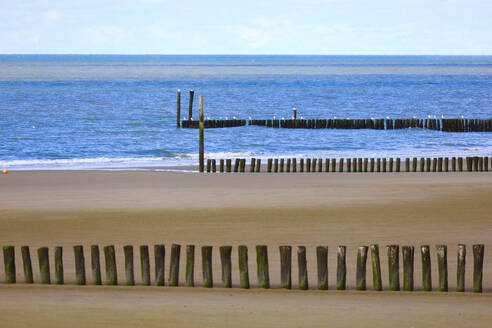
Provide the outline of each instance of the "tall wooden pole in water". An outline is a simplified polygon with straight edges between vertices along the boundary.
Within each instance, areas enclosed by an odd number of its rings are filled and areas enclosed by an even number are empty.
[[[190,90],[189,105],[189,115],[188,120],[192,120],[193,103],[194,94],[194,90]]]
[[[177,94],[177,128],[180,128],[180,119],[181,101],[181,94],[180,89],[178,89]]]
[[[204,133],[203,112],[203,97],[201,94],[199,97],[199,170],[200,172],[204,172]],[[191,96],[191,90],[190,92],[190,98]]]

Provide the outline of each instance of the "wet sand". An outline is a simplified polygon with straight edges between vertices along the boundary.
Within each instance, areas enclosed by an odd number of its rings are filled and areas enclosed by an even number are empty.
[[[11,172],[0,177],[0,238],[2,245],[16,245],[18,282],[23,282],[20,246],[30,244],[36,282],[39,278],[35,248],[48,245],[52,256],[54,246],[64,246],[65,286],[6,286],[3,269],[0,276],[0,316],[5,324],[21,326],[97,326],[110,325],[129,326],[204,327],[241,326],[290,327],[307,326],[366,327],[385,326],[441,327],[453,325],[485,327],[491,322],[492,262],[492,173],[371,173],[237,174],[203,174],[150,172],[42,171],[36,172]],[[379,292],[369,291],[361,293],[354,291],[356,246],[380,244],[383,287],[387,288],[386,244],[415,245],[415,283],[417,290],[421,289],[419,245],[431,245],[433,284],[437,288],[436,244],[448,244],[449,287],[452,291],[456,285],[456,252],[458,242],[467,245],[466,288],[471,290],[473,262],[471,245],[475,243],[485,243],[484,294]],[[138,245],[153,245],[159,243],[166,244],[166,279],[171,243],[196,245],[195,288],[145,287],[74,287],[73,245],[81,244],[85,246],[88,281],[91,282],[89,246],[114,244],[117,248],[119,282],[124,285],[123,245],[135,245],[135,282],[140,283]],[[228,290],[220,288],[220,262],[217,246],[213,254],[215,287],[212,291],[201,288],[201,264],[199,247],[205,245],[233,245],[233,286],[238,286],[237,261],[237,244],[249,247],[249,267],[252,286],[256,286],[255,244],[265,244],[269,246],[270,276],[273,290]],[[297,288],[297,262],[294,246],[307,246],[310,291],[279,291],[279,245],[293,245],[293,287]],[[329,246],[329,283],[331,292],[316,292],[316,272],[315,249],[319,244]],[[347,245],[347,292],[334,292],[337,245]],[[372,274],[369,257],[367,276],[368,289],[372,288]],[[180,280],[184,282],[184,249],[182,249]]]

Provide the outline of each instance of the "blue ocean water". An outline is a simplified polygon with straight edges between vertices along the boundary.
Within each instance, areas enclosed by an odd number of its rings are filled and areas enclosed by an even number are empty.
[[[213,56],[183,55],[179,56],[59,55],[0,55],[0,168],[19,169],[84,169],[153,168],[197,164],[198,130],[176,128],[176,90],[182,89],[182,118],[188,113],[188,90],[195,89],[194,118],[198,113],[198,95],[204,95],[205,116],[212,118],[236,117],[241,118],[290,118],[293,106],[297,108],[298,117],[311,118],[382,118],[441,117],[492,118],[492,56]],[[243,127],[205,130],[205,156],[216,158],[297,156],[348,157],[459,155],[492,156],[492,133],[448,133],[415,129],[387,131],[363,130],[297,130]]]

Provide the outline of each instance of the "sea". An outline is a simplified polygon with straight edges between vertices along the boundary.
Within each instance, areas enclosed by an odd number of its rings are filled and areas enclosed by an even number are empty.
[[[293,56],[271,55],[0,55],[0,167],[12,170],[77,170],[91,169],[112,170],[174,170],[198,164],[198,130],[176,128],[177,89],[181,90],[181,118],[188,117],[189,90],[195,91],[193,118],[198,120],[198,96],[203,95],[205,118],[216,119],[236,118],[245,119],[291,118],[294,107],[298,118],[441,118],[492,118],[492,56]],[[371,130],[297,130],[247,126],[235,128],[209,129],[205,130],[205,157],[210,158],[250,158],[305,157],[330,158],[357,157],[492,156],[492,133],[449,133],[417,129],[383,131]]]

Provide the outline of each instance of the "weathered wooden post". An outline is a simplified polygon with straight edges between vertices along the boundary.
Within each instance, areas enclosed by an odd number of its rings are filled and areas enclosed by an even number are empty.
[[[291,172],[291,159],[289,158],[287,158],[286,163],[286,172],[289,173]]]
[[[274,161],[274,172],[276,173],[278,172],[279,162],[278,158],[277,157]]]
[[[336,289],[339,290],[345,290],[346,288],[346,246],[337,246],[337,270],[336,285]]]
[[[246,159],[241,159],[240,162],[240,172],[243,173],[245,172]]]
[[[91,262],[92,276],[92,280],[94,285],[101,285],[102,283],[100,264],[100,257],[99,246],[97,245],[92,245],[91,248]]]
[[[212,288],[213,286],[212,264],[212,246],[202,246],[201,253],[202,251],[202,265],[203,283],[203,287],[208,288]]]
[[[165,282],[164,276],[165,272],[165,245],[154,245],[155,270],[155,282],[156,286],[164,286]]]
[[[189,98],[189,111],[188,120],[191,121],[192,119],[193,103],[194,94],[194,90],[192,88],[189,93],[190,97]]]
[[[430,248],[428,245],[422,245],[421,247],[422,269],[422,281],[423,291],[432,291],[431,265]]]
[[[50,273],[49,259],[48,252],[48,247],[42,247],[38,249],[38,256],[40,272],[41,279],[41,283],[44,284],[51,284]]]
[[[352,162],[349,157],[347,160],[347,171],[348,173],[352,172]]]
[[[452,171],[455,172],[456,170],[456,157],[453,157],[452,160]]]
[[[357,257],[356,279],[356,290],[366,290],[366,269],[367,255],[368,247],[366,246],[361,246],[358,248]]]
[[[360,174],[362,171],[362,167],[363,161],[362,163],[362,158],[358,158],[357,161],[358,161],[357,164],[357,170]]]
[[[297,118],[297,112],[296,108],[293,108],[293,119],[296,120]]]
[[[267,162],[267,172],[270,173],[272,172],[272,163],[273,161],[270,157]]]
[[[227,173],[231,173],[231,165],[232,167],[231,159],[226,159],[226,171]]]
[[[465,290],[465,278],[466,256],[466,247],[463,243],[458,245],[457,256],[457,282],[456,291],[459,292],[464,292]]]
[[[391,157],[389,160],[389,172],[393,172],[394,163],[394,159]]]
[[[267,289],[270,288],[268,262],[267,245],[256,245],[257,270],[258,284],[258,288],[263,288]]]
[[[243,245],[239,245],[241,246],[238,246],[238,255],[240,283],[240,288],[247,289],[251,288],[250,287],[249,278],[248,257],[248,251],[247,246]]]
[[[370,244],[371,254],[372,265],[373,281],[373,289],[376,291],[381,291],[382,289],[382,282],[380,264],[379,252],[379,248],[377,244],[372,244],[371,246]]]
[[[368,172],[368,158],[364,158],[364,162],[363,166],[364,164],[363,172]]]
[[[410,158],[406,158],[405,161],[405,166],[406,172],[410,172]]]
[[[177,91],[177,128],[180,128],[180,119],[181,101],[181,93],[179,88]]]
[[[63,249],[61,246],[57,246],[56,245],[54,254],[55,264],[55,284],[60,285],[64,284],[64,280],[63,259]]]
[[[292,158],[292,172],[295,173],[297,172],[297,160],[296,158]]]
[[[292,247],[290,246],[279,246],[280,259],[280,263],[281,269],[280,267],[281,278],[280,287],[283,288],[287,289],[291,289],[292,285],[291,276],[291,269]]]
[[[186,279],[186,286],[189,287],[194,287],[194,272],[195,252],[195,246],[193,245],[187,245],[186,248],[186,273],[185,271]]]
[[[370,172],[374,172],[375,162],[374,158],[371,158],[370,161]]]
[[[412,172],[417,172],[417,158],[415,157],[413,158],[412,167]]]
[[[341,158],[339,160],[339,171],[340,173],[344,171],[344,160],[345,159]]]
[[[484,245],[482,244],[477,244],[473,246],[474,268],[473,275],[473,292],[480,293],[482,292],[483,264],[484,252]]]
[[[212,159],[212,173],[216,173],[216,159]]]
[[[260,173],[261,171],[261,159],[257,159],[256,164],[256,173]]]
[[[225,288],[231,288],[232,286],[232,271],[231,258],[232,246],[222,246],[219,248],[220,254],[222,274],[222,287]]]
[[[29,246],[22,246],[21,249],[23,263],[24,275],[24,279],[26,284],[30,284],[33,283],[33,277],[32,264],[30,254]],[[4,256],[4,262],[5,260],[5,254]],[[15,267],[15,263],[14,261],[14,265]]]
[[[426,172],[431,172],[431,160],[430,158],[426,158]]]
[[[331,161],[331,172],[336,172],[336,160],[334,157]]]
[[[438,161],[437,166],[437,170],[438,172],[442,172],[443,168],[443,159],[444,158],[440,157],[436,160]]]
[[[239,172],[239,168],[241,160],[237,158],[235,160],[234,172],[236,173]]]
[[[399,274],[399,245],[387,245],[388,264],[389,282],[389,287],[391,291],[400,291]]]
[[[299,172],[304,172],[304,160],[305,159],[301,158],[299,164],[299,168],[300,168]]]
[[[109,245],[104,247],[105,260],[106,276],[106,285],[117,285],[117,271],[115,253],[115,249],[113,245]]]
[[[444,170],[445,172],[449,172],[449,159],[450,158],[446,157],[444,159]]]
[[[141,245],[139,248],[140,255],[141,273],[142,285],[147,286],[151,285],[150,270],[149,250],[147,245]]]
[[[279,172],[283,173],[284,171],[284,158],[283,158],[281,159],[280,160],[280,168]]]
[[[73,247],[74,252],[75,268],[75,274],[76,278],[75,280],[77,285],[85,285],[86,283],[85,261],[84,253],[82,245],[78,245]]]
[[[448,280],[447,257],[447,246],[445,245],[436,245],[436,250],[438,267],[439,279],[439,290],[442,292],[447,292],[448,290]]]
[[[201,94],[199,97],[199,170],[200,172],[204,172],[204,124],[203,119],[204,121],[203,114],[203,97]],[[192,94],[193,90],[191,90],[190,93],[190,116],[191,116],[192,100],[193,99]],[[191,117],[190,118],[191,121]]]
[[[207,159],[207,163],[206,168],[207,173],[210,173],[211,171],[212,161],[211,159]]]
[[[396,158],[396,172],[400,172],[401,159],[400,158]]]
[[[250,173],[254,173],[255,169],[256,158],[255,160],[255,158],[251,158],[250,167]]]
[[[11,284],[15,284],[16,282],[16,277],[15,256],[15,250],[14,246],[3,246],[4,267],[5,273],[5,277],[6,283]]]
[[[464,158],[460,157],[458,159],[458,171],[462,172],[463,170],[463,159]]]
[[[317,260],[318,286],[318,290],[327,290],[328,288],[328,247],[326,246],[319,246],[316,248]]]
[[[172,244],[171,249],[171,254],[170,263],[169,274],[168,285],[171,286],[178,286],[179,284],[179,271],[180,257],[180,253],[181,245],[176,244]]]
[[[420,172],[424,172],[425,170],[425,159],[422,157],[421,156],[420,163]]]
[[[308,281],[307,268],[306,251],[306,247],[304,246],[298,246],[297,252],[298,262],[298,288],[301,290],[307,290],[308,288]]]
[[[311,160],[312,159],[308,158],[306,160],[306,172],[311,172]]]
[[[414,246],[402,246],[403,268],[403,291],[414,291]]]
[[[123,247],[125,260],[125,268],[126,284],[127,286],[131,286],[135,285],[134,274],[134,267],[133,250],[133,246],[131,245],[127,245]]]

